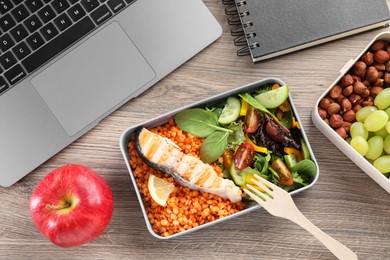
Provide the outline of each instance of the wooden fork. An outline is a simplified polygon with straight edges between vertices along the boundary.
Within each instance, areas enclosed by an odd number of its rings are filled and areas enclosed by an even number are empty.
[[[252,181],[261,189],[265,191],[263,193],[257,188],[247,183],[248,188],[244,188],[244,191],[271,214],[280,217],[291,220],[309,232],[327,247],[337,258],[349,260],[357,259],[357,255],[352,251],[341,243],[331,237],[322,231],[308,220],[299,210],[296,206],[289,193],[281,188],[266,180],[255,174],[256,179]]]

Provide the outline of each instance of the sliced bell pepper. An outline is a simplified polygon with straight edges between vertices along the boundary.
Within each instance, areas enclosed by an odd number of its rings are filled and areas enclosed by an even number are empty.
[[[298,162],[304,159],[302,153],[298,149],[291,147],[284,147],[284,151],[285,153],[291,155],[289,154],[294,154],[296,156],[297,162]]]
[[[278,107],[278,108],[284,112],[286,112],[291,111],[291,107],[289,102],[287,99],[283,104]]]
[[[253,141],[249,138],[248,134],[245,134],[245,142],[251,144],[256,152],[264,153],[268,153],[268,149],[266,147],[258,146],[252,142]]]
[[[241,103],[240,116],[245,116],[247,112],[249,105],[245,100],[241,99]]]
[[[300,125],[298,121],[295,120],[295,117],[293,117],[292,120],[292,128],[296,128],[300,129]]]

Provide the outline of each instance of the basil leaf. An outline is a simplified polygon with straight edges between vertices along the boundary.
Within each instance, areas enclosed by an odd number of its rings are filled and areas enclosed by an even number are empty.
[[[194,109],[189,109],[181,111],[175,117],[175,121],[181,130],[188,132],[199,137],[205,138],[215,131],[216,131],[216,126],[218,126],[218,122],[212,112],[199,108],[192,108]]]
[[[226,132],[215,131],[206,138],[203,142],[201,146],[200,153],[200,158],[203,162],[208,163],[215,161],[222,155],[226,148],[227,144],[227,139],[230,133]]]
[[[293,166],[291,169],[294,172],[296,172],[301,175],[304,175],[308,176],[315,177],[317,169],[315,163],[309,159],[304,159]]]

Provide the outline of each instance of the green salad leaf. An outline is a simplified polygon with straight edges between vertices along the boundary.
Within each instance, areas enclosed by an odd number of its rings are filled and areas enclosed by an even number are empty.
[[[185,131],[202,138],[205,138],[217,130],[231,132],[225,128],[219,126],[218,122],[214,114],[210,111],[204,109],[196,108],[190,109],[184,110],[178,113],[175,117],[175,121],[181,130]]]
[[[317,169],[315,164],[312,160],[308,159],[304,159],[296,164],[290,169],[294,172],[300,173],[298,174],[303,175],[314,177],[317,171]]]
[[[215,131],[206,138],[203,142],[201,146],[200,153],[200,158],[203,162],[208,163],[215,161],[222,155],[225,150],[227,145],[227,141],[229,134],[228,132]]]

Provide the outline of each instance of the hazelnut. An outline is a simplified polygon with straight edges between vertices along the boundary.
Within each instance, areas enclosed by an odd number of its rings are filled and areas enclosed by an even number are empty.
[[[385,64],[381,63],[376,63],[371,66],[373,66],[379,71],[384,71],[385,69]]]
[[[328,126],[329,124],[329,119],[327,118],[325,118],[324,121]]]
[[[367,80],[362,81],[362,83],[367,87],[368,87],[372,84]]]
[[[328,108],[331,102],[329,99],[330,98],[323,98],[319,104],[320,107],[325,110]]]
[[[350,85],[354,84],[353,83],[353,79],[351,75],[349,74],[345,74],[341,79],[341,86],[344,87]]]
[[[356,113],[352,110],[350,110],[344,113],[343,114],[342,119],[343,117],[343,120],[350,122],[354,122],[356,118]]]
[[[383,88],[379,86],[373,86],[370,91],[370,96],[374,98],[383,90]]]
[[[362,108],[363,107],[359,104],[357,104],[353,106],[352,109],[355,113],[358,113],[356,112]]]
[[[349,100],[353,106],[357,104],[360,104],[361,96],[354,93],[352,93],[348,98]]]
[[[346,139],[348,136],[346,130],[345,131],[344,127],[340,127],[336,129],[335,130],[335,131],[341,138]]]
[[[374,61],[374,56],[372,52],[368,52],[364,54],[361,59],[364,63],[368,66],[372,65]]]
[[[381,49],[383,50],[387,48],[387,42],[383,40],[378,40],[376,41],[371,45],[370,50],[374,52],[375,52]]]
[[[354,86],[350,85],[344,88],[342,93],[344,96],[348,96],[352,94],[353,92],[353,87]]]
[[[366,73],[366,79],[370,82],[374,82],[379,78],[379,74],[377,69],[373,66],[371,66],[367,68]]]
[[[374,104],[374,102],[369,100],[365,100],[360,104],[364,107],[365,106],[373,106]]]
[[[362,78],[365,76],[367,65],[362,61],[357,61],[354,66],[353,69],[354,74]]]
[[[341,108],[343,112],[344,112],[348,111],[352,109],[352,105],[350,101],[346,98],[344,98],[341,102]]]
[[[383,82],[390,83],[390,72],[386,72],[385,71],[383,79],[385,81]]]
[[[339,114],[332,114],[329,119],[330,125],[331,127],[336,128],[342,127],[343,123],[343,119],[341,115]]]
[[[327,111],[328,114],[330,115],[334,114],[339,113],[340,109],[340,105],[337,103],[331,103],[328,108]]]
[[[342,89],[340,85],[335,85],[330,91],[329,95],[334,99],[337,99],[340,95],[342,93]]]
[[[381,78],[378,78],[374,83],[373,81],[373,85],[379,86],[383,86],[384,82],[385,81]]]
[[[347,134],[350,130],[352,123],[350,122],[344,121],[343,124],[343,128],[346,130]]]
[[[388,61],[390,57],[388,52],[384,50],[379,50],[375,52],[374,56],[374,60],[378,63],[384,64],[385,63]]]
[[[389,61],[385,63],[385,70],[388,72],[390,72],[390,61]]]
[[[341,102],[345,97],[343,94],[341,94],[337,97],[336,102],[340,104]]]
[[[353,84],[354,83],[358,81],[361,81],[361,77],[360,77],[356,75],[352,75],[353,80]]]
[[[327,113],[326,110],[319,107],[318,108],[318,113],[321,118],[324,119],[327,117]]]
[[[357,94],[361,94],[368,88],[361,82],[355,82],[355,84],[353,86],[353,91]]]
[[[370,91],[371,90],[367,89],[362,93],[361,92],[361,97],[365,98],[369,96],[370,96]]]

